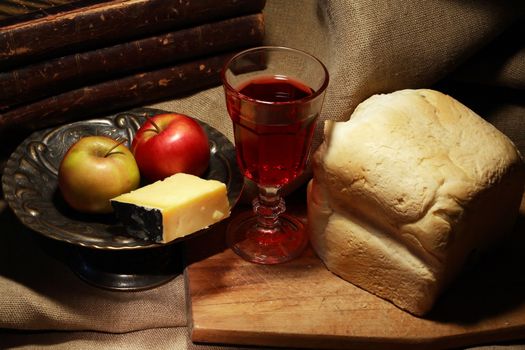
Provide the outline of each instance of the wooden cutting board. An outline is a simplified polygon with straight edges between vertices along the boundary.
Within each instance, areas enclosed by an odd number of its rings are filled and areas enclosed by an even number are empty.
[[[186,270],[189,315],[192,341],[196,342],[314,348],[353,349],[381,349],[412,348],[437,349],[521,340],[525,345],[525,214],[518,221],[516,239],[482,260],[458,279],[440,299],[430,314],[424,318],[418,318],[397,308],[391,304],[339,278],[327,270],[310,248],[299,259],[282,265],[264,266],[245,262],[228,249],[206,256],[202,247],[206,245],[220,247],[220,235],[200,237],[189,244],[188,253],[196,259]]]

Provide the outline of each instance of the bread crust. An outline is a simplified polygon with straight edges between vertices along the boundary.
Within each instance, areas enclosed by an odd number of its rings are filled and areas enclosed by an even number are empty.
[[[471,110],[451,97],[433,90],[422,89],[418,90],[402,90],[389,94],[375,95],[359,105],[347,122],[325,122],[325,139],[313,156],[314,177],[308,188],[308,215],[312,247],[332,272],[416,315],[423,315],[428,312],[444,289],[458,274],[469,255],[474,251],[482,250],[511,230],[519,209],[525,178],[525,169],[521,156],[511,140]]]

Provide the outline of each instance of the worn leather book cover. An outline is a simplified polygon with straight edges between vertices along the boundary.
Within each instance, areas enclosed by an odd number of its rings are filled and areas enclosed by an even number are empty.
[[[220,72],[225,62],[235,53],[222,53],[222,54],[201,58],[150,71],[133,74],[119,79],[111,80],[69,91],[0,114],[0,134],[5,134],[14,131],[28,131],[82,119],[86,117],[112,112],[126,108],[134,107],[165,99],[184,95],[220,84]]]
[[[5,26],[17,23],[25,22],[45,17],[62,12],[68,12],[78,8],[80,8],[99,3],[109,2],[112,0],[4,0],[0,2],[0,26]]]
[[[33,62],[92,49],[113,45],[165,32],[220,20],[259,12],[264,8],[265,0],[192,0],[178,1],[156,0],[72,0],[2,0],[0,4],[0,70],[4,71]]]
[[[173,64],[223,52],[237,50],[262,43],[264,32],[263,14],[259,13],[212,22],[106,47],[63,56],[28,65],[0,73],[0,111],[4,111],[73,89],[107,80],[116,79],[134,72]]]

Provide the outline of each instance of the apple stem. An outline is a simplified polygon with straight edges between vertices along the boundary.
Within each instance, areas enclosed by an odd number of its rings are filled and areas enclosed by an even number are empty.
[[[125,137],[124,139],[118,140],[117,139],[118,143],[111,148],[104,156],[105,157],[107,157],[112,154],[117,153],[123,153],[121,152],[113,152],[116,148],[128,141]]]
[[[159,127],[153,120],[151,116],[148,116],[146,115],[147,120],[152,124],[155,129],[155,130],[157,134],[161,132],[160,128]]]

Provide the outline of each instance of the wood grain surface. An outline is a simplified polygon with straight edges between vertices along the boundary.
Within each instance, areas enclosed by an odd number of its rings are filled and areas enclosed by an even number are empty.
[[[500,247],[495,247],[490,255],[486,255],[471,268],[463,273],[439,300],[431,313],[424,318],[418,318],[367,292],[339,278],[327,270],[310,248],[299,259],[282,265],[266,266],[245,262],[228,249],[204,255],[205,245],[220,247],[220,232],[211,237],[201,236],[189,245],[188,254],[195,259],[186,269],[191,335],[194,342],[338,349],[441,349],[520,340],[525,344],[525,214],[524,205],[516,227],[516,235]]]

